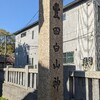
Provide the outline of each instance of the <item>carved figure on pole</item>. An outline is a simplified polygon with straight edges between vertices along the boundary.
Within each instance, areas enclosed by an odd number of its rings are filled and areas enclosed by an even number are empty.
[[[58,52],[60,48],[60,46],[56,43],[53,47],[55,52]]]
[[[54,27],[53,30],[55,35],[59,35],[60,33],[60,28],[58,27]]]
[[[55,90],[56,88],[57,92],[59,90],[59,86],[61,82],[59,79],[59,77],[54,77],[53,86]]]
[[[53,7],[53,9],[55,13],[56,14],[52,17],[59,19],[61,18],[59,16],[58,13],[60,10],[59,4],[57,3],[55,3]]]
[[[58,60],[56,58],[56,64],[53,64],[54,69],[61,67],[60,66],[60,64],[58,64]]]

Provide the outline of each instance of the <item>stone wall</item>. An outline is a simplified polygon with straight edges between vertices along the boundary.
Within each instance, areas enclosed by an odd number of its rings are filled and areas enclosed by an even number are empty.
[[[33,90],[35,89],[31,90],[33,89],[29,90],[31,89],[26,89],[15,86],[11,84],[8,84],[4,83],[3,86],[3,97],[7,98],[9,100],[37,100],[37,91]]]

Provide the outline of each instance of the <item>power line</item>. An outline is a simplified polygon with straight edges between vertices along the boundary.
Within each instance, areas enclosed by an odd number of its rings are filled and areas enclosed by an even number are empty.
[[[34,15],[25,26],[28,26],[38,13],[40,11],[38,10]]]
[[[88,32],[87,34],[82,35],[75,38],[70,39],[65,41],[63,41],[63,43],[68,42],[69,42],[79,39],[86,38],[84,37],[93,32],[92,30],[92,32]]]
[[[25,26],[28,26],[30,23],[35,17],[39,12],[39,9],[34,15]],[[65,2],[65,0],[62,1]]]

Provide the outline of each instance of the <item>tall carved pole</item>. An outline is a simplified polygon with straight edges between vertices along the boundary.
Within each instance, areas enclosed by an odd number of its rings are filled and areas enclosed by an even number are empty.
[[[39,79],[38,96],[38,100],[63,100],[63,49],[62,51],[63,45],[63,23],[62,19],[63,11],[63,0],[39,0],[40,7],[39,22],[39,56]]]

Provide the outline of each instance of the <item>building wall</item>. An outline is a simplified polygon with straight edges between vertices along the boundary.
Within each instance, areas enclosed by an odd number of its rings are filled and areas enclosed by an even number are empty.
[[[75,65],[77,70],[95,70],[95,47],[94,30],[94,10],[93,3],[92,1],[88,1],[88,2],[81,4],[80,5],[73,8],[65,12],[66,14],[66,20],[65,20],[63,25],[64,25],[63,29],[64,33],[63,38],[63,48],[64,52],[69,52],[73,51],[74,53],[74,61],[73,65]],[[88,57],[93,57],[93,64],[91,65],[84,65],[83,67],[83,59],[86,58],[90,58]]]
[[[88,3],[86,2],[79,5],[70,9],[65,12],[64,11],[65,19],[64,21],[63,19],[63,52],[65,53],[70,52],[74,52],[74,62],[72,63],[64,63],[64,65],[75,65],[77,70],[96,70],[95,65],[95,37],[94,32],[95,34],[94,27],[94,5],[93,1],[89,0]],[[34,65],[38,65],[38,31],[38,25],[32,28],[27,30],[27,35],[25,37],[21,38],[21,33],[17,35],[16,36],[16,66],[23,66],[27,64],[27,53],[29,56],[29,58],[34,58]],[[88,62],[85,63],[87,64],[83,66],[83,60],[84,58],[88,58],[91,57],[93,58],[93,64],[89,65],[91,64]],[[20,45],[21,47],[21,48],[26,47],[27,44],[30,48],[29,50],[25,49],[20,50]],[[34,30],[34,38],[33,40],[31,36],[32,34],[32,30]]]
[[[95,17],[95,39],[96,43],[95,41],[96,54],[96,70],[99,70],[100,72],[100,0],[94,0],[94,2],[92,3],[94,3]]]
[[[38,52],[37,48],[38,50],[38,26],[36,26],[26,31],[24,32],[26,32],[26,36],[25,36],[21,38],[21,34],[25,33],[23,32],[17,35],[16,36],[15,41],[16,39],[15,46],[16,47],[15,54],[15,58],[16,56],[15,62],[15,66],[18,67],[24,67],[24,66],[29,64],[32,65],[32,57],[33,59],[33,64],[36,68],[38,64],[37,65],[38,61],[37,63],[38,59],[37,61],[38,57],[37,59]],[[34,37],[32,40],[32,31],[34,31]]]

